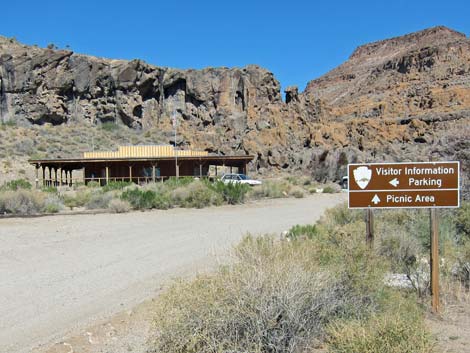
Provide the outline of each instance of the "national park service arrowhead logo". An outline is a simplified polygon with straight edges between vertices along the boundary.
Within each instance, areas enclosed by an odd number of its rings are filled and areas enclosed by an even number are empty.
[[[372,174],[372,170],[370,169],[366,166],[362,166],[355,169],[354,169],[353,173],[354,175],[354,179],[357,184],[361,189],[365,189],[369,183],[371,179]]]

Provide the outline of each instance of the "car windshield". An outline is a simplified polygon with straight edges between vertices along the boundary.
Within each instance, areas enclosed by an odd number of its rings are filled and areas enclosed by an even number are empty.
[[[240,179],[244,180],[248,180],[248,177],[247,176],[243,174],[239,174]]]

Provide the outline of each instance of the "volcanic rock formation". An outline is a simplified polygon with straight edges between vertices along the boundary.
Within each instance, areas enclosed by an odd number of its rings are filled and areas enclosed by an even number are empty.
[[[436,27],[407,35],[358,47],[345,63],[323,76],[310,82],[304,92],[299,93],[298,87],[288,87],[282,100],[280,84],[269,71],[253,65],[242,68],[209,68],[201,70],[181,70],[153,66],[139,60],[111,60],[76,54],[68,50],[45,49],[23,45],[12,39],[0,37],[0,117],[3,122],[14,121],[20,124],[50,125],[91,123],[92,128],[105,122],[112,122],[134,129],[158,128],[165,132],[166,139],[160,142],[188,146],[222,154],[245,153],[256,155],[253,167],[261,173],[277,170],[299,170],[312,173],[317,180],[338,180],[344,175],[347,163],[359,161],[401,161],[439,159],[462,160],[464,172],[468,175],[470,154],[470,41],[465,35],[443,27]],[[171,132],[171,117],[175,113],[180,121],[181,138],[174,142]]]

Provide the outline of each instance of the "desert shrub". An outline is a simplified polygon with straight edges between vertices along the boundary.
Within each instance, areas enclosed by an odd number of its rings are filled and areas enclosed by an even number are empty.
[[[116,190],[121,190],[128,186],[132,185],[132,183],[131,182],[121,181],[113,181],[106,184],[106,185],[102,187],[102,190],[105,192]]]
[[[90,190],[86,188],[81,188],[77,190],[76,191],[76,192],[72,194],[64,194],[63,197],[63,202],[65,206],[70,208],[71,209],[75,208],[76,207],[83,207],[91,200],[92,194],[91,190]]]
[[[470,202],[463,202],[460,208],[456,210],[456,219],[455,219],[457,231],[464,236],[470,239]]]
[[[283,198],[289,196],[289,192],[292,186],[288,181],[284,180],[265,180],[262,185],[257,186],[253,187],[249,194],[250,198],[256,199],[265,198]]]
[[[293,240],[306,238],[311,239],[318,235],[318,231],[316,225],[294,225],[288,232],[287,236],[291,239],[293,239]]]
[[[128,201],[134,209],[149,209],[153,208],[153,204],[156,196],[156,193],[150,190],[143,191],[138,188],[132,188],[124,191],[121,196],[122,199]]]
[[[12,180],[5,183],[1,188],[3,190],[10,190],[15,191],[19,189],[31,190],[32,186],[30,182],[24,179],[15,179],[17,180]]]
[[[100,187],[100,186],[99,182],[95,181],[91,181],[87,183],[86,186],[90,188],[95,188]]]
[[[323,188],[322,192],[325,193],[335,193],[338,191],[334,189],[334,188],[330,186],[325,186],[327,187]]]
[[[461,283],[465,288],[470,289],[470,240],[465,240],[464,243],[459,246],[458,252],[456,260],[453,265],[451,271],[451,275]]]
[[[49,213],[57,213],[62,210],[64,206],[61,200],[55,195],[48,195],[44,203],[44,212]]]
[[[399,302],[389,309],[362,320],[341,321],[334,324],[329,327],[328,352],[333,353],[427,353],[432,351],[433,344],[430,334],[426,328],[424,323],[423,314],[412,300],[404,300],[399,297],[395,299]]]
[[[298,186],[293,186],[289,191],[289,196],[292,196],[296,198],[303,198],[305,196],[304,191],[305,190]]]
[[[168,209],[171,205],[169,198],[165,195],[161,193],[157,193],[151,190],[143,190],[139,188],[128,188],[121,194],[121,199],[128,201],[134,209],[150,209],[154,208],[161,209]]]
[[[170,177],[169,179],[164,182],[165,187],[170,190],[176,189],[176,188],[188,185],[195,181],[196,180],[192,177],[180,177],[178,178],[174,177]]]
[[[220,205],[223,201],[222,195],[217,192],[206,183],[198,180],[180,187],[175,189],[171,193],[171,197],[172,201],[182,207],[187,207],[202,208],[207,206],[216,205]]]
[[[171,201],[167,195],[163,193],[156,193],[155,196],[153,203],[153,208],[159,209],[163,210],[171,208],[173,205]]]
[[[108,207],[112,212],[117,213],[125,213],[130,211],[131,207],[130,203],[127,201],[119,199],[112,199],[109,203]]]
[[[41,188],[41,192],[42,191],[46,193],[53,193],[51,194],[57,193],[57,188],[52,186],[44,186]]]
[[[93,193],[88,201],[86,202],[85,207],[88,209],[107,209],[111,200],[112,200],[113,196],[111,193],[105,193],[100,192],[96,193]]]
[[[398,232],[394,233],[383,234],[377,247],[378,253],[389,260],[391,264],[391,270],[396,273],[401,273],[405,274],[409,282],[419,296],[426,295],[430,280],[428,263],[421,260],[423,250],[421,245],[417,239],[405,233]]]
[[[21,189],[15,191],[8,191],[0,192],[0,212],[3,213],[26,215],[38,213],[42,212],[44,208],[44,199],[43,195],[33,191]]]
[[[340,205],[333,208],[328,209],[325,213],[321,218],[319,222],[322,225],[330,228],[345,225],[359,221],[364,221],[364,213],[360,211],[356,210],[350,210],[346,202]]]
[[[245,184],[237,183],[225,183],[221,181],[217,181],[211,184],[207,183],[208,187],[213,190],[222,196],[223,200],[229,204],[239,204],[244,202],[245,196],[249,190],[250,186]]]
[[[287,182],[295,186],[307,186],[312,184],[312,180],[311,177],[305,176],[289,176],[285,177],[285,179]]]
[[[234,262],[229,266],[220,268],[214,275],[199,276],[191,282],[179,281],[157,299],[155,318],[157,332],[152,344],[152,352],[179,352],[183,353],[202,352],[301,352],[312,348],[323,336],[327,325],[337,318],[355,318],[364,314],[374,301],[372,297],[356,288],[343,269],[321,267],[318,263],[318,254],[313,242],[300,245],[296,242],[276,242],[270,237],[254,238],[248,237],[236,248]]]
[[[119,125],[113,122],[103,122],[100,126],[101,129],[105,131],[112,132],[118,129],[119,129]]]

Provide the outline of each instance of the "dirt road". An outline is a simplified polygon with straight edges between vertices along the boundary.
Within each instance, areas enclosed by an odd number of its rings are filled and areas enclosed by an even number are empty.
[[[30,219],[0,219],[0,352],[29,352],[34,347],[59,339],[71,331],[90,325],[96,321],[133,307],[147,298],[153,297],[161,285],[171,277],[203,270],[216,262],[215,254],[222,254],[246,233],[279,233],[295,224],[313,223],[327,208],[346,200],[346,194],[321,194],[302,199],[281,199],[264,201],[247,205],[218,207],[199,210],[177,209],[165,211],[135,212],[120,215],[112,214],[43,217]]]

